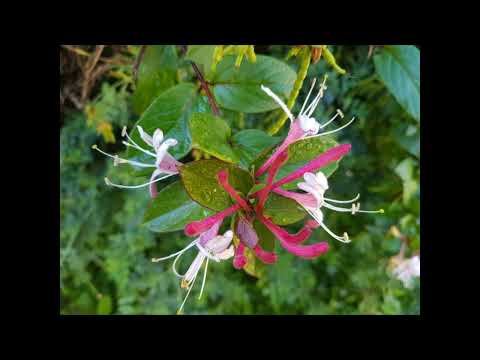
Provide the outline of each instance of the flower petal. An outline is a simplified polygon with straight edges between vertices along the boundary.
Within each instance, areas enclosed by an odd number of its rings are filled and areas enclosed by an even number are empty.
[[[306,172],[310,172],[318,170],[318,169],[327,165],[334,161],[336,161],[349,152],[351,148],[351,144],[342,144],[328,150],[319,156],[302,167],[281,179],[273,184],[273,188],[276,188],[299,178],[303,176]]]
[[[293,254],[303,258],[310,259],[317,257],[327,252],[329,247],[327,242],[321,242],[310,245],[306,245],[306,246],[294,244],[279,238],[281,245],[288,251]]]
[[[140,136],[144,142],[153,147],[153,141],[151,136],[145,132],[141,126],[137,125],[137,128],[139,132]]]
[[[154,149],[157,150],[162,142],[163,140],[163,132],[161,129],[157,128],[154,133],[153,135],[153,139],[152,141]]]
[[[280,146],[278,147],[272,155],[258,170],[255,175],[257,177],[261,176],[270,166],[281,153],[286,150],[289,145],[297,140],[298,140],[305,136],[305,132],[302,129],[299,120],[294,120],[296,121],[292,122],[287,136]]]
[[[307,224],[305,227],[295,234],[291,234],[281,227],[275,224],[269,219],[259,214],[258,218],[278,239],[282,239],[282,241],[286,241],[292,243],[300,243],[306,240],[311,235],[312,231],[312,227]]]
[[[274,252],[270,252],[263,250],[259,244],[257,244],[254,248],[255,255],[264,263],[268,264],[272,264],[276,262],[278,260],[278,256]]]
[[[171,155],[167,152],[160,163],[157,165],[159,170],[160,170],[165,173],[176,174],[179,172],[178,169],[179,166],[183,165],[182,163],[178,161]]]
[[[224,218],[231,215],[240,209],[242,207],[238,204],[236,204],[224,210],[202,220],[198,221],[194,221],[186,225],[184,229],[186,236],[196,236],[206,231],[217,222],[222,222]]]
[[[247,264],[247,260],[244,254],[245,249],[245,245],[241,242],[240,242],[235,251],[235,253],[233,262],[233,266],[237,269],[241,269]]]
[[[244,217],[240,217],[237,224],[236,233],[239,238],[246,246],[250,248],[254,248],[257,244],[259,240],[258,236],[250,222],[246,219]]]
[[[151,198],[155,198],[156,197],[158,193],[157,188],[157,184],[155,183],[151,183],[149,186],[149,190]],[[152,174],[150,180],[151,181],[153,181],[156,177],[160,175],[161,173],[162,172],[157,169],[155,169]]]

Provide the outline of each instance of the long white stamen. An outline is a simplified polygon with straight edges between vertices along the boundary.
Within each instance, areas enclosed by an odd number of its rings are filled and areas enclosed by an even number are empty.
[[[118,155],[112,155],[103,151],[104,150],[99,149],[97,145],[92,145],[92,149],[96,150],[106,156],[110,157],[114,159],[114,164],[127,163],[141,167],[156,167],[156,165],[154,164],[149,164],[141,163],[136,161],[125,159],[118,157]]]
[[[319,101],[320,101],[324,94],[324,90],[328,89],[327,88],[325,85],[327,77],[326,74],[323,81],[323,82],[320,86],[319,91],[317,95],[312,102],[307,108],[304,113],[307,113],[307,116],[310,117],[312,117],[311,116],[318,105]]]
[[[126,189],[135,189],[144,187],[174,175],[177,175],[175,174],[171,174],[158,178],[155,179],[146,183],[138,185],[131,185],[133,186],[124,185],[113,183],[107,178],[104,179],[106,184],[109,186]]]
[[[178,254],[175,259],[172,265],[172,269],[174,273],[177,277],[182,278],[186,275],[186,273],[182,275],[178,273],[177,269],[176,268],[176,264],[177,262],[180,258],[185,252],[181,252],[183,253]]]
[[[337,109],[337,111],[335,115],[328,121],[325,123],[321,125],[320,126],[321,129],[327,126],[328,125],[338,117],[336,116],[341,116],[342,118],[341,111],[340,109]]]
[[[315,77],[312,83],[311,87],[305,100],[303,104],[299,114],[298,117],[300,117],[302,115],[304,108],[307,103],[313,89],[316,82],[316,78]]]
[[[198,238],[194,240],[184,248],[181,250],[168,256],[159,258],[152,258],[151,261],[153,262],[157,262],[169,259],[170,258],[177,256],[179,254],[181,254],[187,250],[192,247],[198,242]]]
[[[316,135],[310,136],[305,137],[305,139],[311,138],[328,135],[339,131],[350,125],[355,119],[355,117],[353,117],[348,123],[342,126],[341,127],[334,130],[322,133]]]
[[[132,147],[141,151],[151,156],[156,157],[156,154],[147,150],[142,148],[135,144],[132,144],[126,141],[122,141],[122,142],[124,145]]]
[[[324,202],[323,206],[332,210],[340,212],[352,212],[353,215],[357,212],[364,213],[383,213],[384,211],[383,209],[377,210],[376,211],[360,210],[360,203],[354,204],[356,203],[353,203],[351,208],[345,208],[337,207],[326,202]]]
[[[324,197],[324,200],[336,203],[350,203],[354,202],[360,198],[360,194],[357,194],[357,196],[350,200],[337,200],[329,198]]]
[[[204,287],[206,280],[207,271],[209,259],[208,257],[206,260],[205,266],[203,279],[201,288],[200,293],[198,299],[199,300],[200,300],[203,293]]]
[[[197,275],[195,275],[195,276],[189,288],[188,289],[187,294],[184,299],[184,300],[181,305],[179,309],[177,310],[177,314],[180,314],[187,299],[189,295],[191,290],[193,287],[197,277]]]
[[[308,208],[305,208],[309,214],[313,217],[322,228],[334,238],[339,241],[346,243],[350,242],[349,238],[347,233],[344,233],[343,237],[341,237],[333,233],[324,223],[315,213],[315,212]]]
[[[262,85],[261,84],[261,89],[271,97],[279,104],[282,109],[288,116],[292,123],[294,120],[294,118],[292,114],[288,108],[278,96],[272,92],[269,88]]]

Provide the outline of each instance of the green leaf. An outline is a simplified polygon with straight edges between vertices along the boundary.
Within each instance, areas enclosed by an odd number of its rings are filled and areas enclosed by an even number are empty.
[[[376,71],[386,86],[395,98],[410,115],[420,122],[420,51],[415,46],[407,45],[390,45],[384,47],[382,52],[374,56],[374,60]]]
[[[107,295],[103,295],[97,304],[97,314],[100,315],[108,315],[112,313],[112,301],[111,297]]]
[[[278,172],[275,178],[276,181],[305,165],[310,161],[314,159],[324,152],[339,144],[334,140],[328,136],[326,137],[318,137],[300,140],[289,145],[288,150],[289,157],[287,162]],[[260,155],[254,162],[255,169],[258,169],[271,155],[275,149],[273,148],[268,151]],[[339,161],[336,161],[325,167],[318,170],[321,171],[328,177],[338,168]],[[295,189],[297,184],[303,180],[303,176],[301,178],[291,182],[282,186],[285,189]],[[261,180],[265,180],[267,174],[265,174],[260,177]]]
[[[403,148],[411,154],[418,158],[420,157],[420,138],[419,134],[420,130],[418,126],[411,125],[405,124],[401,124],[394,129],[394,133],[395,139],[399,144]]]
[[[279,137],[273,137],[260,130],[252,129],[244,130],[237,133],[232,137],[232,147],[240,159],[240,165],[246,168],[248,168],[259,154],[266,149],[278,143],[280,139]]]
[[[232,205],[232,202],[229,195],[218,182],[217,177],[218,172],[223,169],[227,169],[229,173],[229,183],[240,193],[247,194],[250,189],[253,185],[253,178],[249,173],[232,164],[213,159],[189,162],[180,168],[180,175],[185,188],[192,199],[201,205],[216,211],[220,211]]]
[[[192,147],[203,151],[215,157],[228,162],[236,163],[240,161],[240,159],[231,147],[230,142],[231,130],[228,124],[222,119],[213,115],[205,113],[193,113],[190,119],[190,129],[192,136]]]
[[[145,51],[144,57],[139,67],[138,76],[138,80],[132,100],[135,113],[141,114],[160,93],[175,85],[176,81],[177,55],[176,50],[174,45],[148,45]]]
[[[177,181],[163,188],[153,200],[149,204],[144,216],[143,222],[150,231],[162,233],[182,230],[188,222],[200,220],[213,214],[213,212],[201,206],[190,198],[185,190],[181,182]]]
[[[265,250],[270,252],[274,251],[275,247],[275,237],[272,233],[263,223],[256,219],[253,223],[254,228],[259,238],[259,245]]]
[[[207,80],[211,79],[212,72],[211,71],[211,67],[213,60],[213,56],[216,45],[189,45],[185,59],[190,60],[194,62],[198,65],[204,76]]]
[[[165,138],[174,138],[178,141],[177,145],[168,150],[177,159],[186,155],[191,149],[191,139],[188,127],[188,119],[193,111],[202,111],[205,107],[205,102],[204,98],[197,96],[197,89],[193,84],[185,83],[175,86],[164,92],[154,100],[152,104],[147,108],[132,130],[130,135],[137,144],[151,151],[153,150],[142,140],[137,129],[137,125],[141,125],[148,134],[152,135],[155,130],[159,128],[163,131]],[[129,146],[127,156],[131,159],[146,163],[154,163],[154,158],[134,148]],[[140,175],[144,175],[151,172],[144,169],[134,167],[135,171]]]
[[[271,97],[270,97],[262,91],[260,85],[267,86],[274,92],[283,99],[287,99],[291,91],[296,78],[296,73],[284,62],[268,56],[258,55],[256,63],[243,62],[238,70],[234,67],[236,56],[226,56],[223,61],[219,64],[211,82],[214,84],[213,89],[214,96],[219,105],[227,109],[247,113],[256,113],[269,111],[280,107]]]
[[[288,225],[297,222],[301,220],[305,217],[306,213],[298,203],[294,200],[278,195],[275,193],[270,193],[268,198],[265,204],[264,210],[264,214],[272,220],[275,224],[280,225]]]

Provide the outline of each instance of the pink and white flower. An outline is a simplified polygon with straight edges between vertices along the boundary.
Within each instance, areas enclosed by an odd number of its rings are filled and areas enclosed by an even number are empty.
[[[143,184],[130,186],[112,183],[108,178],[105,178],[105,183],[110,186],[127,189],[134,189],[149,186],[151,197],[155,197],[157,193],[157,189],[155,183],[168,177],[178,174],[177,167],[183,165],[172,156],[168,153],[168,149],[173,146],[177,145],[177,140],[172,138],[164,139],[163,131],[157,128],[151,136],[145,132],[141,126],[137,126],[141,138],[146,144],[153,148],[154,152],[143,148],[136,143],[128,134],[125,126],[122,131],[122,136],[127,138],[128,141],[123,141],[124,145],[134,148],[154,158],[155,163],[145,163],[121,158],[116,155],[109,154],[99,149],[97,145],[93,145],[92,148],[114,159],[114,165],[127,163],[139,167],[156,169],[152,173],[149,182]]]
[[[334,130],[318,134],[318,132],[328,125],[338,117],[344,118],[343,112],[339,109],[337,109],[336,114],[329,120],[323,124],[319,124],[315,118],[312,115],[324,94],[324,90],[328,88],[325,86],[326,76],[323,82],[320,86],[318,93],[312,102],[305,108],[315,84],[316,80],[315,78],[307,96],[297,117],[294,117],[286,105],[276,94],[267,87],[261,85],[262,90],[275,100],[288,116],[291,124],[286,138],[278,147],[272,155],[258,170],[255,175],[260,176],[269,168],[276,158],[278,156],[292,143],[301,139],[306,138],[329,135],[341,130],[351,124],[354,120],[354,117],[346,124],[341,127]]]
[[[152,259],[152,262],[158,262],[173,258],[175,259],[172,265],[172,269],[176,276],[181,278],[181,287],[187,289],[187,293],[177,313],[181,313],[185,303],[193,287],[199,272],[205,261],[204,274],[202,284],[198,300],[202,296],[205,284],[209,259],[218,262],[230,259],[234,256],[234,248],[231,243],[233,238],[233,233],[230,229],[222,235],[218,235],[218,231],[221,223],[221,220],[212,226],[211,228],[204,232],[184,248],[177,252],[165,257]],[[180,274],[176,269],[176,265],[181,256],[188,250],[193,247],[197,248],[199,252],[184,275]]]
[[[285,197],[290,198],[298,202],[327,233],[337,240],[347,243],[351,241],[346,231],[342,236],[338,236],[329,229],[324,222],[324,216],[321,208],[323,207],[334,211],[343,212],[351,212],[353,216],[356,213],[384,213],[383,209],[376,211],[360,210],[360,202],[354,203],[359,199],[360,194],[349,200],[338,200],[325,197],[324,194],[329,188],[327,177],[320,171],[315,174],[311,172],[306,172],[303,176],[305,181],[298,184],[297,187],[306,193],[300,193],[289,191],[279,188],[275,189],[276,193]],[[336,206],[331,203],[344,204],[352,203],[351,208],[345,208]]]

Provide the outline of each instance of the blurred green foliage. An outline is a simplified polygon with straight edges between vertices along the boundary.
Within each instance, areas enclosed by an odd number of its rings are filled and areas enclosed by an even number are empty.
[[[348,231],[353,241],[348,244],[336,242],[320,230],[315,232],[311,241],[328,240],[331,246],[327,254],[314,260],[305,260],[294,256],[277,247],[280,259],[274,266],[268,266],[264,277],[257,279],[234,269],[230,261],[210,265],[203,298],[197,302],[199,287],[194,288],[185,309],[187,314],[420,314],[420,286],[417,278],[413,289],[407,289],[387,271],[390,258],[398,253],[402,241],[389,230],[394,226],[410,240],[407,256],[420,248],[420,211],[419,122],[406,112],[389,91],[375,71],[373,60],[368,58],[368,46],[329,46],[337,61],[348,73],[342,76],[323,60],[311,65],[293,111],[298,113],[313,78],[328,74],[328,89],[322,102],[313,115],[318,120],[327,119],[340,107],[347,117],[355,116],[357,120],[337,136],[337,141],[352,143],[352,153],[343,159],[338,170],[330,177],[329,197],[350,198],[361,192],[362,209],[385,208],[385,215],[325,213],[327,225],[338,233]],[[123,190],[106,187],[102,178],[109,176],[122,183],[140,182],[142,178],[132,178],[124,168],[113,166],[112,161],[91,151],[91,144],[98,143],[111,153],[124,151],[120,142],[108,143],[89,125],[85,113],[73,110],[66,113],[60,141],[61,240],[60,263],[61,314],[174,314],[185,294],[170,269],[171,262],[153,263],[149,260],[155,256],[164,256],[183,248],[188,240],[181,231],[167,234],[157,234],[140,225],[149,199],[147,190]],[[102,112],[106,114],[125,112],[110,118],[116,138],[120,138],[121,127],[127,122],[131,127],[138,118],[133,112],[132,93],[122,90],[120,98],[128,105],[102,101]],[[245,129],[266,129],[275,118],[270,112],[254,114],[239,114],[221,110],[234,131]],[[270,46],[263,53],[284,60],[290,46]],[[185,270],[195,254],[186,253],[179,267]],[[177,71],[193,76],[187,63],[179,62]],[[296,72],[299,64],[292,58],[288,63]],[[276,136],[285,136],[288,129],[284,127]],[[292,231],[297,230],[299,224],[290,226]],[[171,183],[167,180],[159,188]],[[113,90],[104,86],[104,92]]]

